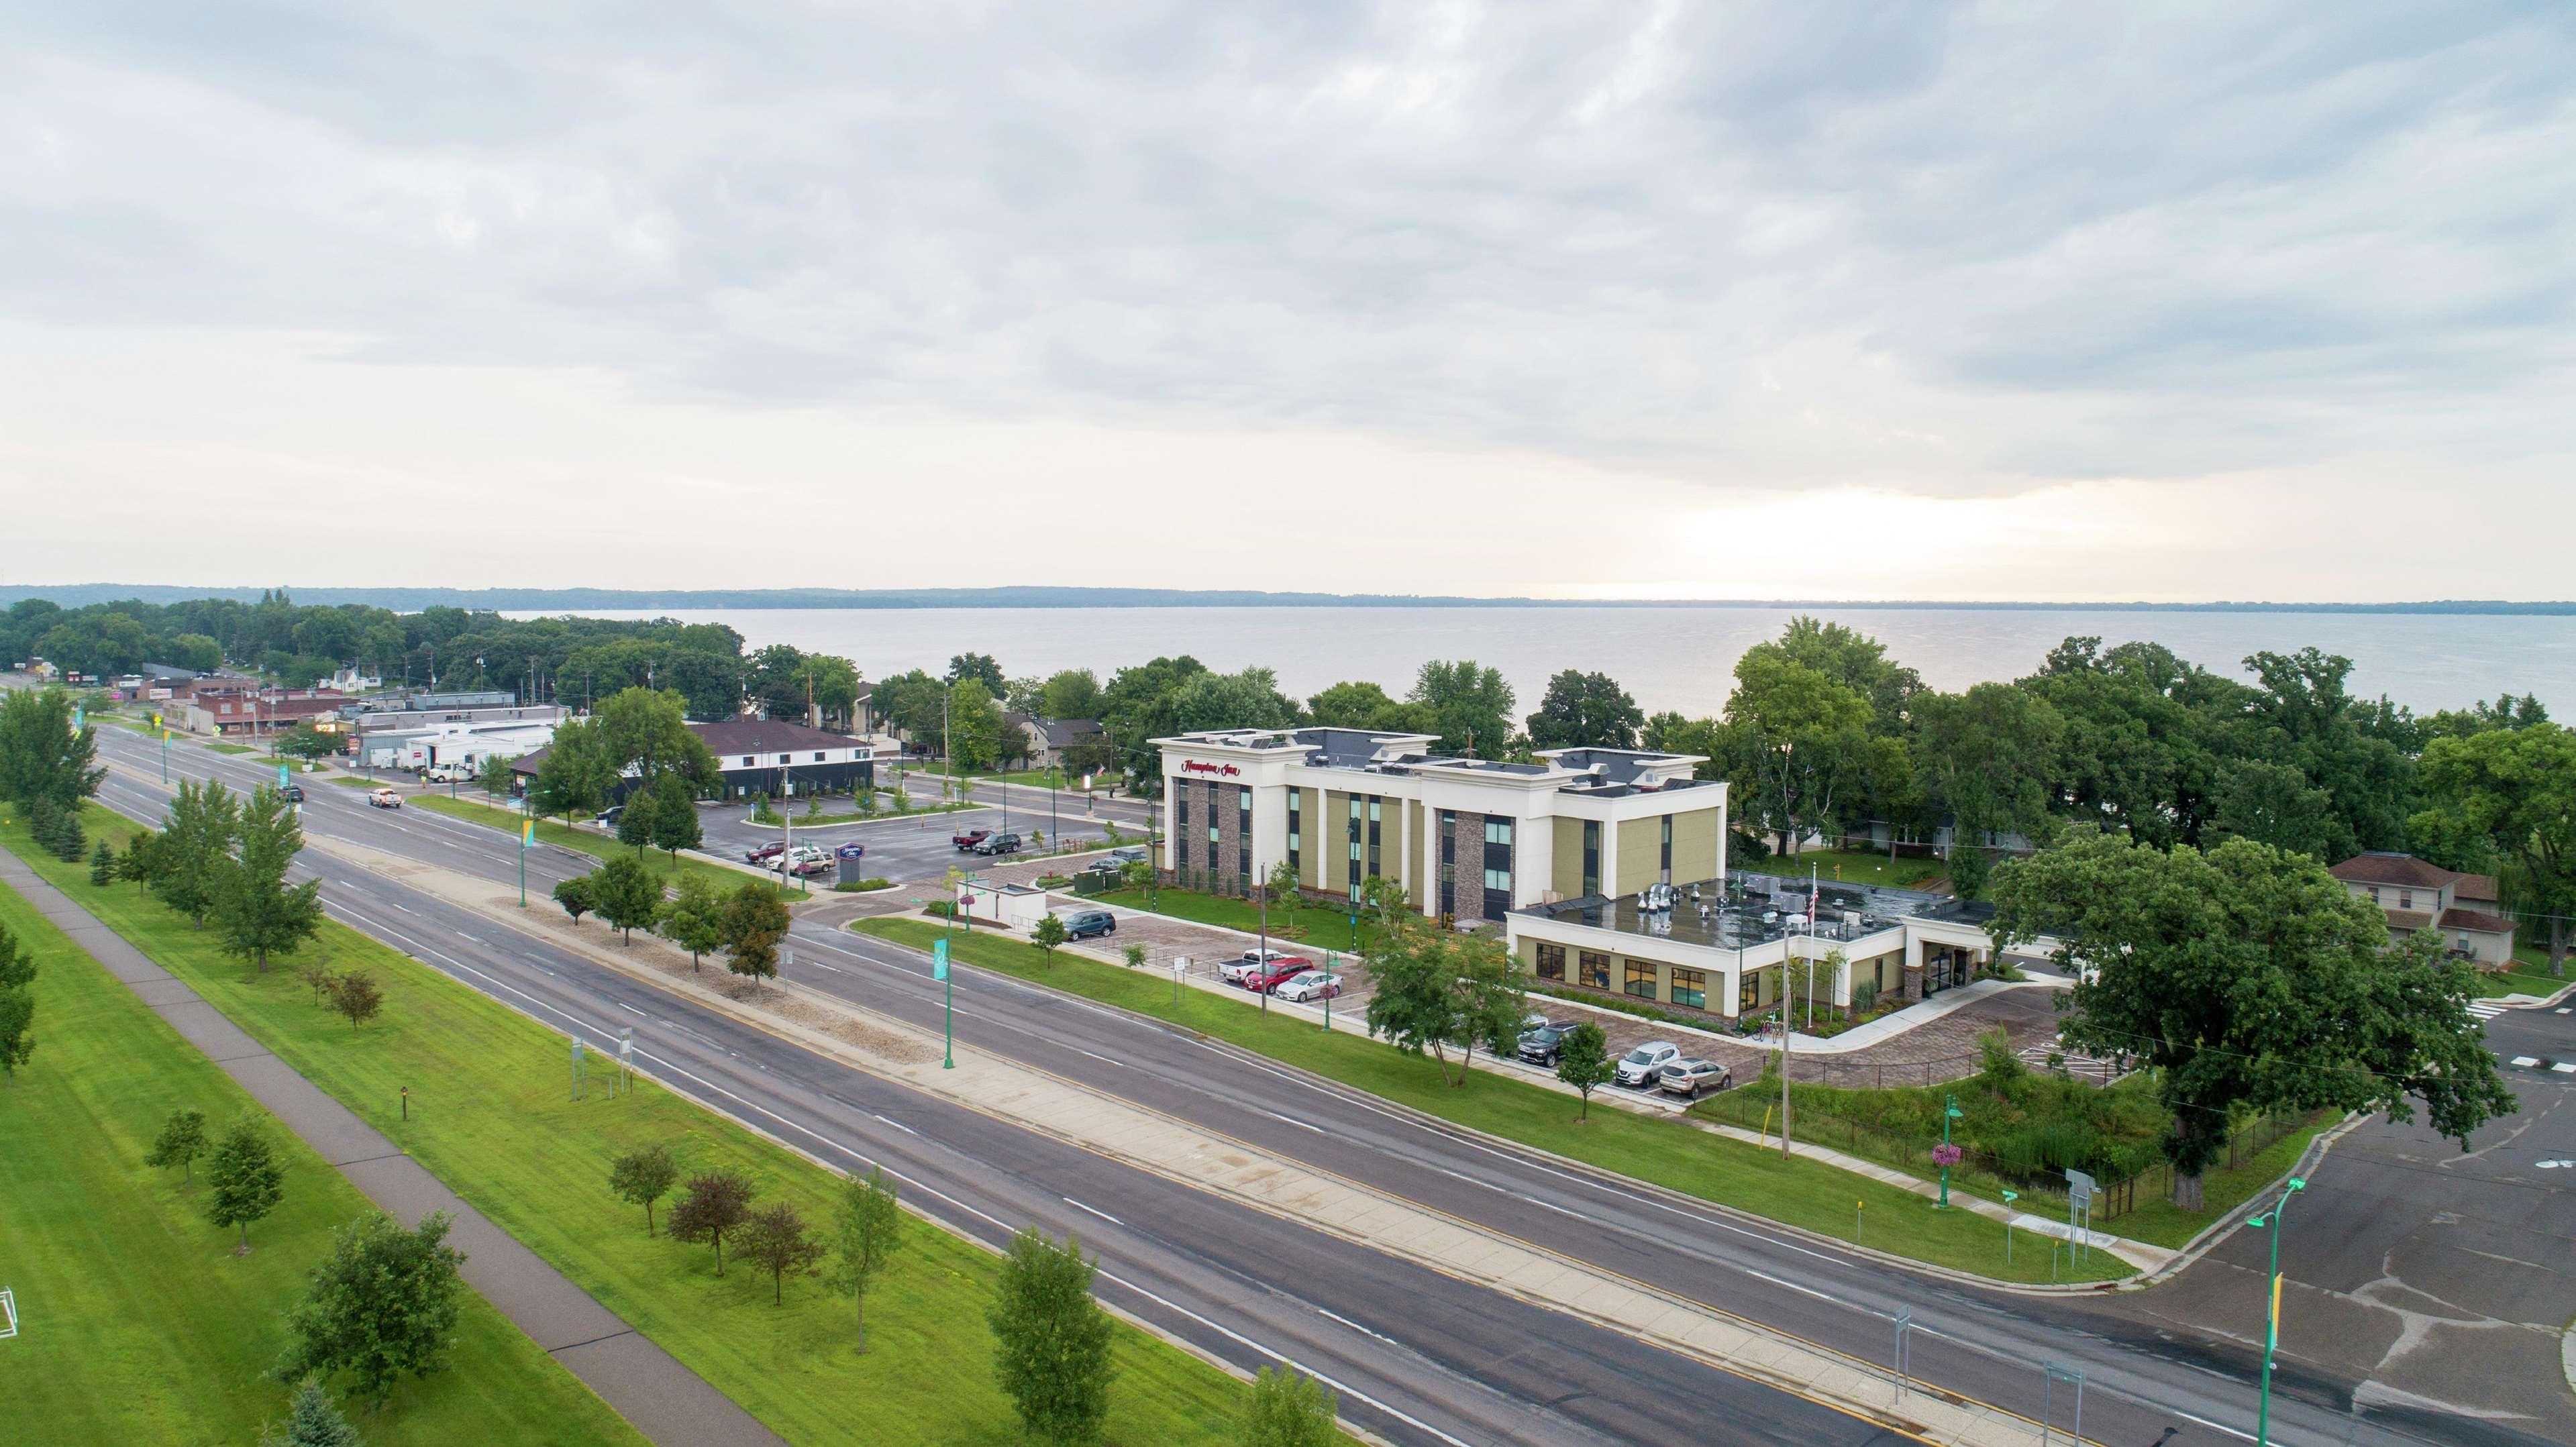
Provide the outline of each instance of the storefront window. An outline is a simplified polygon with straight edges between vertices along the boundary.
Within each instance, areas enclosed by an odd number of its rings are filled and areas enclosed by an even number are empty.
[[[1657,994],[1656,967],[1652,964],[1631,959],[1624,963],[1624,989],[1626,994],[1643,999],[1655,999]]]
[[[1676,968],[1671,971],[1670,1003],[1696,1008],[1705,1008],[1705,975],[1703,971]]]
[[[1565,952],[1563,946],[1547,943],[1538,943],[1535,954],[1536,976],[1543,980],[1562,982],[1565,978]]]
[[[1578,957],[1579,983],[1606,991],[1609,987],[1609,957],[1605,954],[1589,951],[1580,951]]]

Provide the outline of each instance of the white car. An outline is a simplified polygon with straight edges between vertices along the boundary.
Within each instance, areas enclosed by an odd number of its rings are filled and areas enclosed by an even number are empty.
[[[1219,970],[1220,977],[1227,983],[1241,985],[1252,976],[1264,972],[1274,964],[1294,957],[1288,951],[1256,948],[1247,950],[1238,958],[1224,963]]]
[[[1643,1088],[1655,1083],[1662,1067],[1681,1058],[1678,1046],[1666,1041],[1649,1041],[1641,1044],[1620,1058],[1615,1069],[1616,1082],[1621,1086]]]
[[[1337,996],[1343,991],[1344,983],[1341,975],[1318,970],[1308,970],[1275,989],[1272,994],[1283,1001],[1304,1002]]]

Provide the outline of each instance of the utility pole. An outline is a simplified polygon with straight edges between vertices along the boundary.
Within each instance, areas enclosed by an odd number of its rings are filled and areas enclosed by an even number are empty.
[[[1787,963],[1785,954],[1781,966],[1782,990],[1780,1032],[1781,1109],[1781,1153],[1785,1159],[1791,1155],[1790,1125],[1791,1121],[1790,1072],[1791,1060],[1791,1035],[1786,987],[1787,981]]]

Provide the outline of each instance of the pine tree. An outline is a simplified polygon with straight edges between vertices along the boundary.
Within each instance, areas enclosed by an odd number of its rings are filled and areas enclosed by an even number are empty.
[[[184,778],[168,811],[164,830],[152,852],[158,890],[163,903],[188,916],[201,929],[213,906],[239,823],[240,797],[225,789],[219,781],[209,780],[202,786]]]
[[[283,1424],[272,1424],[262,1435],[259,1447],[363,1447],[363,1440],[317,1381],[309,1378],[298,1389],[291,1403],[289,1418]]]
[[[118,859],[116,851],[108,841],[102,839],[96,842],[91,858],[90,881],[94,887],[104,888],[113,883],[117,877]]]
[[[212,915],[225,953],[252,960],[263,973],[272,954],[289,955],[318,930],[322,918],[318,878],[290,888],[283,882],[287,869],[304,844],[300,828],[282,793],[263,786],[240,812],[236,855],[221,868]]]

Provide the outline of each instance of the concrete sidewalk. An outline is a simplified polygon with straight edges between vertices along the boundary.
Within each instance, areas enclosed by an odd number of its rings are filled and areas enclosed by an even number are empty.
[[[13,856],[0,852],[0,878],[141,998],[382,1209],[407,1224],[442,1210],[455,1222],[449,1241],[468,1256],[460,1275],[648,1439],[660,1444],[777,1444],[783,1440],[462,1200],[386,1138],[271,1053],[214,1007]]]

